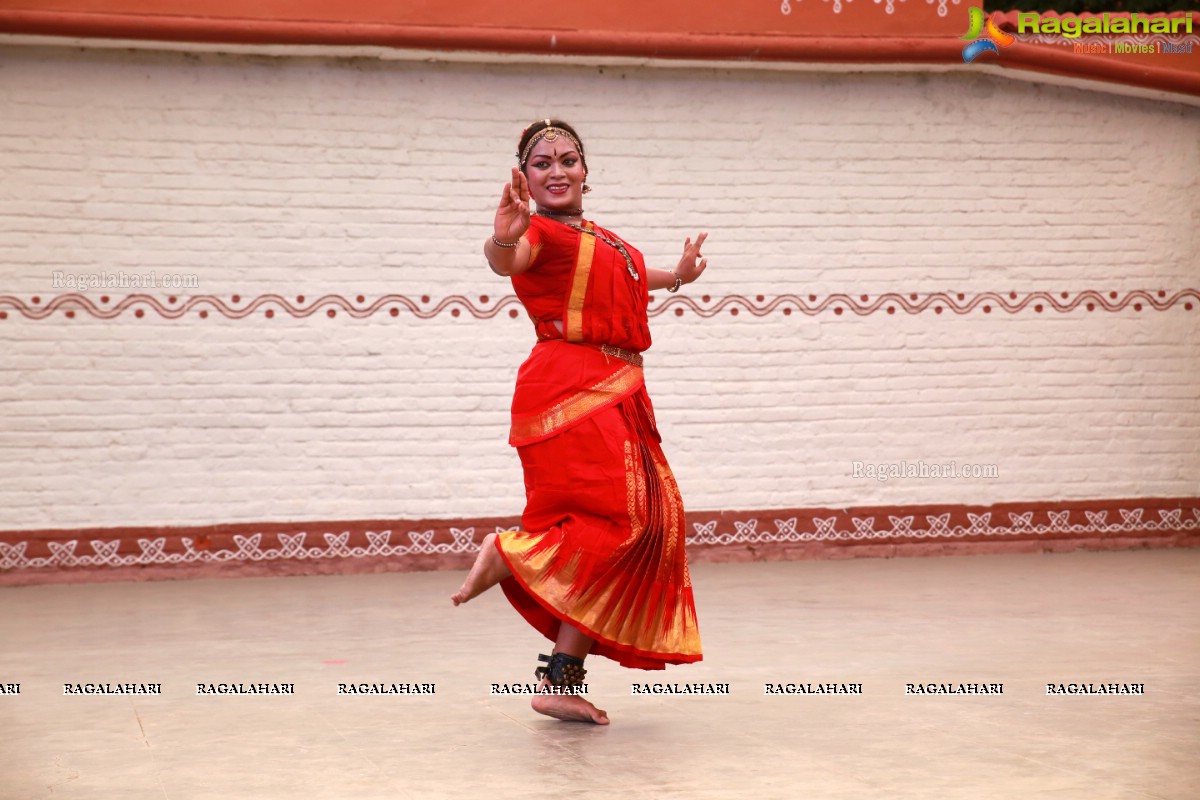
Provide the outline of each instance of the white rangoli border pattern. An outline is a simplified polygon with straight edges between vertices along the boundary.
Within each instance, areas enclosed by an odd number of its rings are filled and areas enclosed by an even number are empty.
[[[1082,511],[1086,522],[1070,522],[1071,510],[1047,511],[1048,523],[1033,524],[1034,511],[1008,513],[1008,523],[993,523],[993,512],[967,513],[968,525],[950,525],[951,514],[925,515],[926,529],[914,529],[915,516],[887,516],[887,523],[878,522],[875,516],[848,516],[849,527],[839,525],[839,516],[814,517],[812,530],[799,530],[797,517],[773,519],[775,530],[759,530],[759,517],[733,521],[734,531],[718,531],[718,520],[694,523],[687,545],[793,544],[819,542],[859,542],[900,538],[909,540],[1068,534],[1077,536],[1200,531],[1200,507],[1191,509],[1192,518],[1184,518],[1182,508],[1156,509],[1159,519],[1147,519],[1146,508],[1118,509],[1118,521],[1109,521],[1109,511]],[[475,528],[449,528],[453,542],[433,542],[435,530],[408,531],[408,543],[392,542],[393,531],[366,531],[367,546],[349,546],[350,531],[322,534],[323,544],[306,545],[309,532],[276,533],[277,545],[264,547],[264,534],[234,535],[235,549],[197,549],[191,537],[180,537],[184,550],[166,553],[167,537],[136,539],[141,552],[120,554],[121,538],[88,540],[92,553],[78,553],[81,539],[47,543],[51,555],[32,558],[25,553],[30,542],[0,543],[0,570],[76,567],[112,567],[359,558],[398,557],[425,555],[471,554],[478,551]]]
[[[889,527],[876,527],[876,516],[849,517],[852,528],[838,528],[837,516],[825,518],[813,517],[813,531],[797,530],[797,517],[774,520],[776,531],[757,531],[758,520],[734,521],[735,532],[717,533],[717,522],[694,523],[695,534],[686,541],[690,545],[720,545],[883,540],[896,538],[913,539],[943,539],[982,536],[1042,535],[1051,534],[1089,535],[1152,532],[1200,531],[1200,508],[1191,508],[1193,519],[1183,519],[1183,509],[1158,509],[1160,520],[1144,520],[1145,508],[1131,509],[1120,509],[1121,521],[1109,523],[1107,511],[1084,511],[1087,523],[1071,523],[1069,510],[1048,512],[1049,524],[1033,524],[1034,512],[1008,513],[1009,525],[992,523],[992,512],[966,513],[970,525],[950,525],[950,514],[926,515],[927,529],[913,529],[915,516],[888,516]]]

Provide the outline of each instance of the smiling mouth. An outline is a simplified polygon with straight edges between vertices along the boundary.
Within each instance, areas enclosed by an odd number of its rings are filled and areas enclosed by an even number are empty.
[[[556,194],[561,194],[567,192],[569,189],[569,185],[563,184],[558,184],[554,185],[547,185],[547,191]]]

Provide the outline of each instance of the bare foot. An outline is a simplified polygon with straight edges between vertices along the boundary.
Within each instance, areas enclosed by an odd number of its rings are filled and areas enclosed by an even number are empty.
[[[563,694],[535,695],[531,702],[533,710],[541,714],[565,721],[591,722],[600,725],[607,725],[610,721],[605,711],[597,709],[593,704],[579,695]]]
[[[464,583],[458,592],[451,596],[453,604],[457,606],[475,597],[511,575],[509,568],[494,544],[498,534],[492,533],[485,536],[481,544],[479,553]]]

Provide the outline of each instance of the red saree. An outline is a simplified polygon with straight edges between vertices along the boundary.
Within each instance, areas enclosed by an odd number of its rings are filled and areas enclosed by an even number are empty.
[[[600,238],[535,215],[526,236],[532,248],[531,269],[513,278],[514,288],[533,321],[539,340],[519,371],[513,402],[510,443],[517,447],[524,471],[527,500],[521,530],[499,534],[496,545],[513,573],[501,586],[512,605],[532,626],[554,641],[564,620],[596,640],[591,651],[633,668],[652,669],[701,660],[701,649],[686,553],[683,506],[678,487],[664,456],[637,353],[649,347],[646,272],[641,254],[622,241],[640,277],[634,281],[620,252]],[[617,240],[609,231],[595,229],[604,239]]]

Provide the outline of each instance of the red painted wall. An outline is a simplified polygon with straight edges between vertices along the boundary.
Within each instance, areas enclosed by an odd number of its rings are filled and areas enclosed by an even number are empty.
[[[735,60],[853,63],[938,63],[963,65],[961,35],[967,30],[967,2],[907,0],[761,0],[740,4],[668,0],[658,3],[618,0],[586,5],[512,3],[481,0],[394,3],[365,0],[344,3],[275,1],[250,4],[228,0],[156,0],[5,0],[0,3],[0,32],[81,37],[235,43],[370,45],[426,49]],[[1187,55],[1083,55],[1058,45],[1019,42],[997,56],[985,55],[976,63],[1111,82],[1200,96],[1200,45]]]

